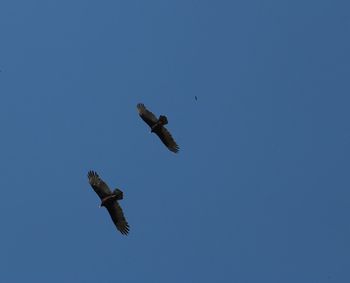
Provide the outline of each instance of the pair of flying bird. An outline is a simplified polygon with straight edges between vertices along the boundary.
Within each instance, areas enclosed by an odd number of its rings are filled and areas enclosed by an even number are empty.
[[[88,179],[90,184],[94,190],[101,200],[100,207],[105,207],[109,213],[116,227],[123,235],[127,235],[129,231],[129,225],[125,217],[122,209],[117,200],[123,200],[123,192],[117,188],[112,192],[106,183],[101,179],[97,173],[93,171],[88,171]],[[152,133],[155,133],[169,150],[175,153],[179,152],[179,147],[176,143],[169,131],[163,126],[169,123],[168,122],[167,117],[161,114],[157,120],[155,115],[144,106],[144,104],[138,103],[137,108],[138,112],[143,121],[147,123],[150,128]]]

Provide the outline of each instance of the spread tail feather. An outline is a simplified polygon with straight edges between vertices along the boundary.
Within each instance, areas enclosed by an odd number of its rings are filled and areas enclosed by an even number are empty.
[[[123,192],[121,190],[117,189],[116,188],[113,192],[113,193],[116,197],[116,200],[122,200],[123,198]]]
[[[159,118],[159,122],[163,125],[169,124],[168,123],[168,121],[166,116],[162,115],[160,115]]]

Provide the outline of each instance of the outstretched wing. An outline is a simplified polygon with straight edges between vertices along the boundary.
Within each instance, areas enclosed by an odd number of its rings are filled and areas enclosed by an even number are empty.
[[[101,200],[106,197],[110,195],[111,195],[111,191],[108,186],[99,176],[95,171],[89,171],[88,174],[89,183],[100,198]]]
[[[154,132],[157,134],[157,135],[161,140],[167,147],[169,150],[175,153],[176,153],[179,151],[179,147],[168,130],[163,126]]]
[[[117,201],[114,201],[109,204],[106,207],[114,223],[117,228],[123,235],[127,235],[129,231],[129,225],[124,216],[123,210],[122,209]]]
[[[145,105],[141,103],[140,102],[137,106],[138,112],[141,118],[151,127],[155,124],[156,124],[158,120],[156,116],[153,113],[146,109]]]

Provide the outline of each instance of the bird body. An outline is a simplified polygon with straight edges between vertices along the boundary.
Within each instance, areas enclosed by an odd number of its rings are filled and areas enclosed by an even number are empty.
[[[129,231],[129,225],[124,216],[123,211],[118,202],[118,200],[123,200],[123,193],[120,189],[116,189],[112,192],[109,188],[107,184],[101,179],[97,173],[93,171],[88,171],[88,179],[91,186],[94,190],[101,200],[100,207],[105,207],[109,213],[116,227],[123,235],[127,235]]]

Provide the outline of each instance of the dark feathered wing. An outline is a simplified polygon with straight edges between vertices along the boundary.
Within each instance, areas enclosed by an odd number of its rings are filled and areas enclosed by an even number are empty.
[[[118,202],[115,200],[107,205],[106,207],[114,223],[117,228],[123,235],[127,235],[129,231],[129,225],[124,216],[123,211]]]
[[[101,200],[106,197],[110,195],[112,193],[107,184],[101,179],[97,173],[93,171],[89,171],[88,174],[88,179],[90,184]]]
[[[140,103],[137,105],[138,112],[141,118],[151,127],[156,124],[158,120],[156,116],[146,108],[144,104]]]
[[[179,147],[168,130],[163,126],[156,130],[155,132],[161,140],[167,147],[169,150],[175,153],[176,153],[179,151]]]

